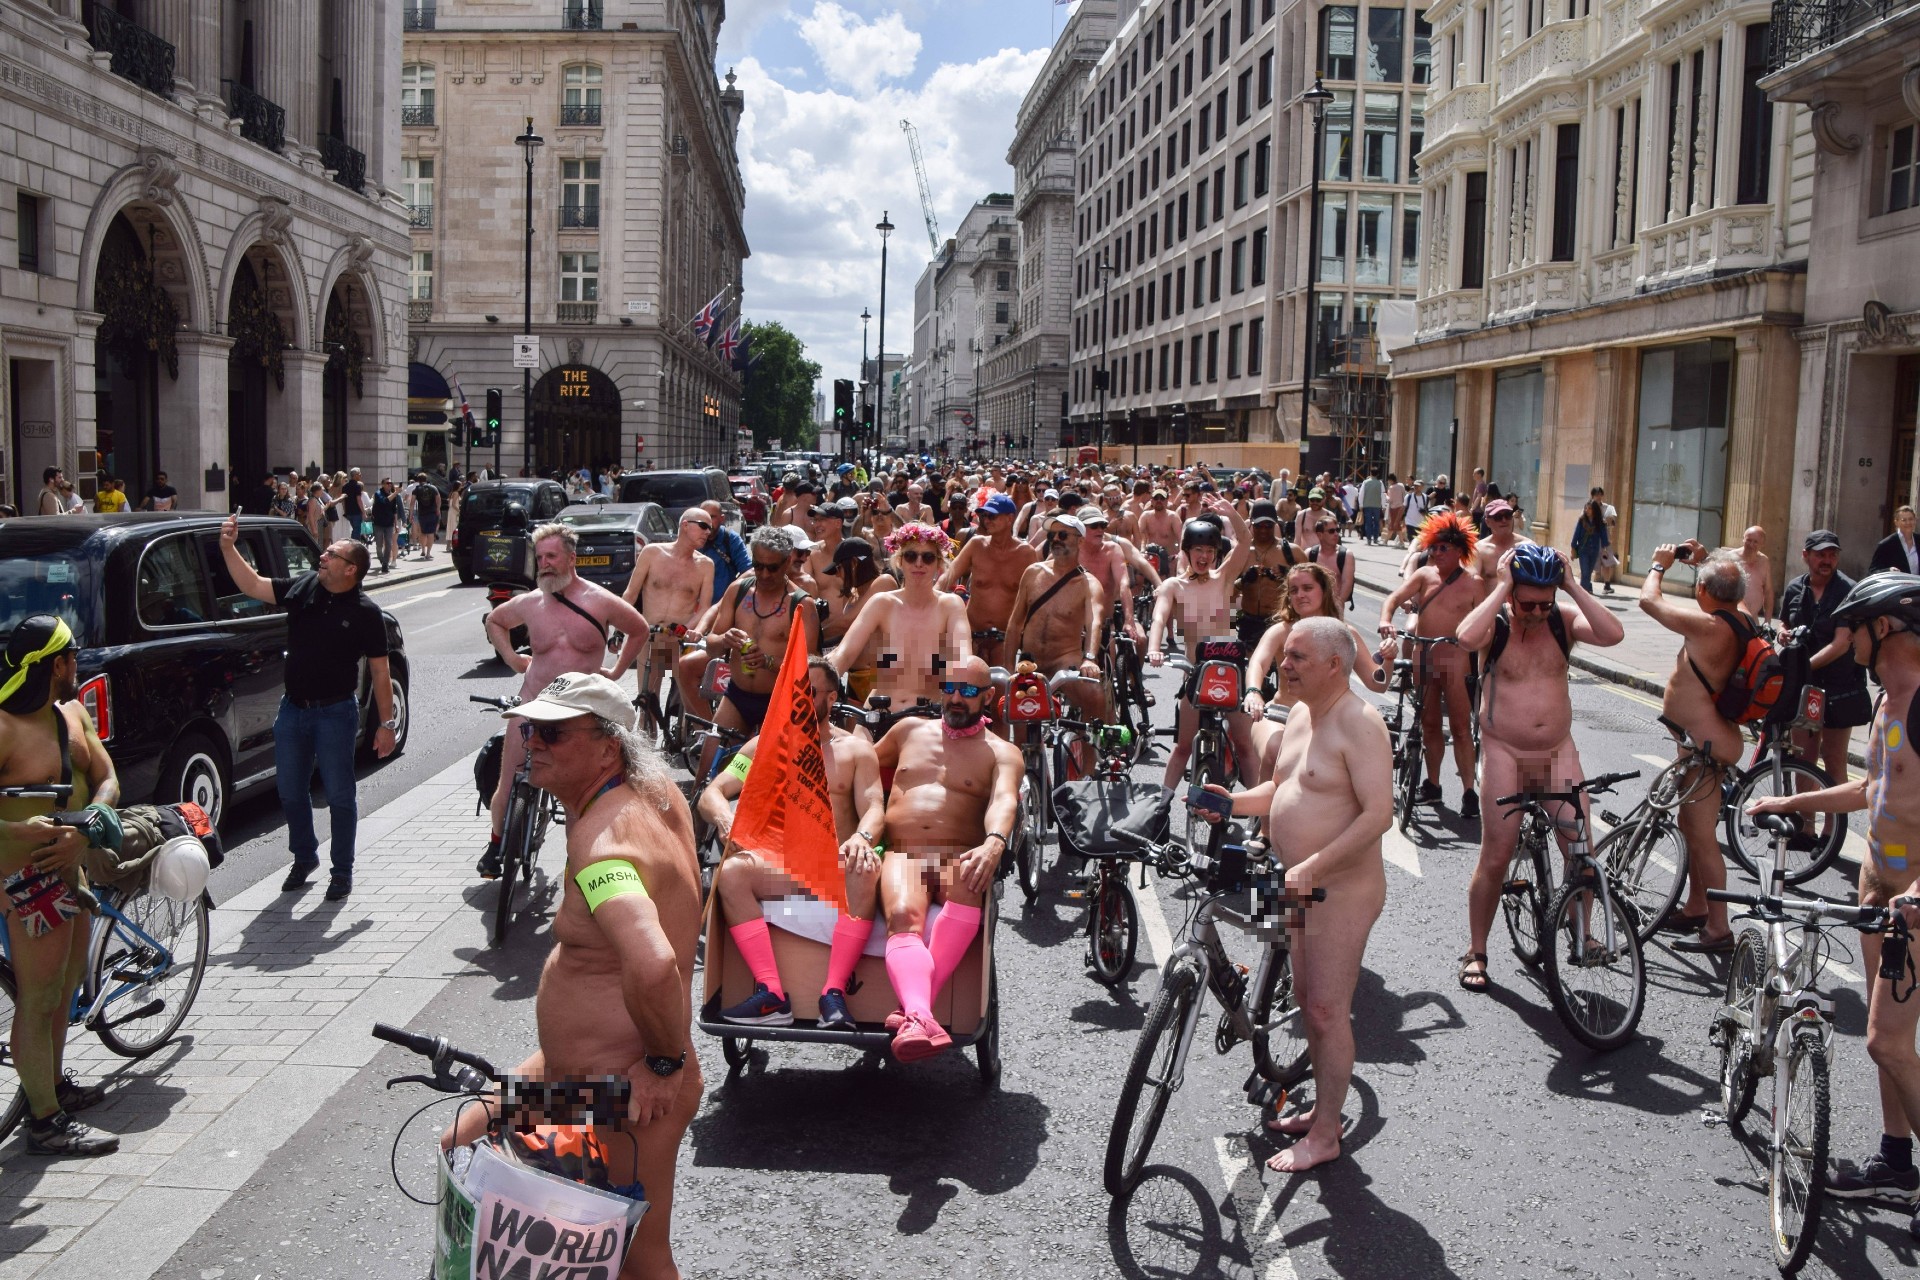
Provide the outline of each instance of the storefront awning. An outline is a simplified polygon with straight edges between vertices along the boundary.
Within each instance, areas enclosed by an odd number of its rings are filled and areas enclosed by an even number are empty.
[[[409,366],[409,399],[441,401],[449,399],[452,393],[447,381],[433,366],[420,362],[412,362]]]

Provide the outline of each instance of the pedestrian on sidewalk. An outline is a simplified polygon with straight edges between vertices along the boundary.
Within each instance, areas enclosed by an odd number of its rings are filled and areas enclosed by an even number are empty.
[[[1765,532],[1763,527],[1756,525],[1745,530],[1738,553],[1740,561],[1748,576],[1748,587],[1745,605],[1747,611],[1763,621],[1775,618],[1773,578],[1770,559],[1763,550]]]
[[[1359,487],[1359,498],[1363,521],[1363,536],[1368,545],[1378,546],[1380,542],[1382,527],[1383,504],[1385,499],[1385,487],[1378,475],[1368,475]]]
[[[1606,501],[1604,487],[1595,485],[1590,489],[1590,502],[1598,504],[1607,538],[1596,564],[1596,575],[1604,585],[1604,594],[1610,596],[1614,595],[1620,560],[1614,544],[1618,518],[1616,507]]]
[[[396,526],[399,513],[399,501],[392,479],[383,479],[372,501],[371,518],[376,548],[380,561],[380,573],[391,573],[392,563],[397,554]]]
[[[1805,759],[1819,758],[1834,786],[1848,781],[1848,748],[1852,730],[1872,722],[1872,701],[1867,688],[1866,671],[1852,656],[1852,630],[1834,623],[1833,612],[1855,587],[1854,581],[1837,569],[1842,544],[1832,531],[1816,530],[1804,539],[1802,557],[1808,571],[1789,582],[1781,595],[1779,621],[1787,628],[1810,628],[1805,650],[1809,669],[1808,682],[1826,693],[1820,731],[1795,733],[1795,751]]]
[[[1602,550],[1609,545],[1609,537],[1601,507],[1597,500],[1588,502],[1576,524],[1572,542],[1572,551],[1580,566],[1581,590],[1591,593],[1594,572]]]
[[[317,767],[326,795],[331,825],[331,874],[325,896],[329,902],[346,898],[352,889],[357,813],[354,755],[360,714],[357,692],[360,659],[365,658],[380,720],[373,737],[374,751],[382,759],[395,751],[397,723],[393,701],[385,622],[379,609],[361,588],[370,564],[366,546],[351,538],[336,540],[323,551],[317,568],[296,578],[262,578],[238,552],[238,518],[229,516],[219,533],[223,560],[236,586],[245,596],[284,608],[288,621],[284,693],[274,725],[276,780],[293,861],[281,891],[290,892],[307,884],[319,865],[309,786]]]
[[[414,496],[415,514],[420,533],[422,561],[431,561],[433,546],[440,522],[440,493],[424,471],[417,475]]]
[[[1893,532],[1877,544],[1873,554],[1869,572],[1890,571],[1900,573],[1920,574],[1920,539],[1916,539],[1916,512],[1912,506],[1902,505],[1895,511]]]

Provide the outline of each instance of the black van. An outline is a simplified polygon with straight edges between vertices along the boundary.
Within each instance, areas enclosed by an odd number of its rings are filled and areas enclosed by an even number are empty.
[[[453,531],[449,547],[461,583],[473,583],[479,571],[475,556],[479,538],[499,534],[509,504],[518,503],[524,510],[530,528],[548,522],[570,503],[565,487],[551,480],[524,478],[510,480],[474,482],[466,487],[460,503],[458,525]]]
[[[226,570],[217,540],[223,516],[213,513],[148,513],[0,519],[0,645],[25,616],[46,612],[66,619],[79,645],[80,698],[92,715],[115,763],[125,804],[194,801],[218,822],[234,796],[273,783],[273,725],[284,686],[287,621],[280,609],[240,593]],[[241,516],[240,553],[265,577],[293,577],[316,568],[321,550],[302,526],[287,519]],[[399,622],[385,611],[398,752],[409,731],[409,669]],[[360,746],[369,753],[378,714],[362,664]]]

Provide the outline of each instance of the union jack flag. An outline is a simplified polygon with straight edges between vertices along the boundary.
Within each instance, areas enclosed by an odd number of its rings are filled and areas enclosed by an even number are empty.
[[[693,321],[693,331],[698,337],[711,343],[720,317],[723,311],[722,302],[727,291],[723,288],[696,315]]]
[[[737,348],[732,364],[735,369],[745,375],[760,357],[751,354],[751,335],[742,331],[739,337]]]
[[[743,318],[736,318],[714,344],[714,349],[721,359],[729,365],[733,365],[743,342],[742,330]]]

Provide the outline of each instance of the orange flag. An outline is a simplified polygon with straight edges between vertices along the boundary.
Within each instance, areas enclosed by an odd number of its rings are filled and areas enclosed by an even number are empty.
[[[739,798],[731,835],[735,844],[766,856],[816,899],[833,904],[846,914],[844,881],[819,732],[809,685],[808,654],[804,636],[797,628],[789,640],[761,732],[757,752]]]

